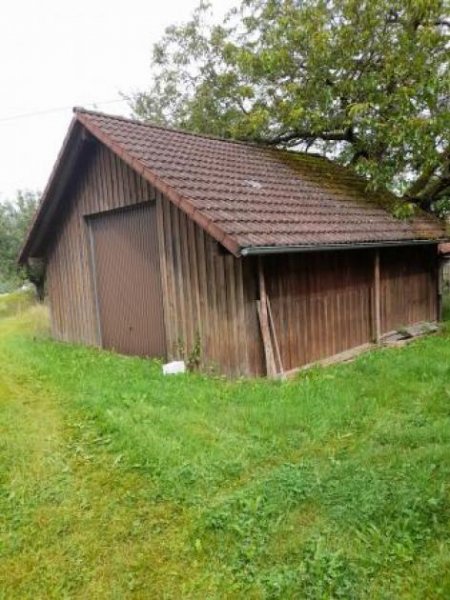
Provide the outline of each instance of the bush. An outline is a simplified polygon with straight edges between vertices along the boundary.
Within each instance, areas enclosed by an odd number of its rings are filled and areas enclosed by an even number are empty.
[[[36,295],[32,286],[9,293],[0,293],[0,319],[18,314],[27,309],[36,302]]]

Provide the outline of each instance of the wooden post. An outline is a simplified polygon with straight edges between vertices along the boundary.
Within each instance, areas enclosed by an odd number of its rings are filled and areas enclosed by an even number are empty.
[[[261,257],[258,257],[258,270],[259,292],[259,300],[257,304],[259,318],[263,342],[265,356],[267,377],[273,377],[277,374],[271,337],[269,323],[266,288],[262,261]]]
[[[376,248],[374,258],[374,313],[373,317],[374,323],[374,337],[377,344],[380,342],[381,336],[381,293],[380,270],[380,250]]]
[[[89,240],[89,258],[91,265],[91,273],[95,305],[97,344],[100,349],[103,345],[103,337],[102,332],[100,311],[98,287],[95,252],[95,244],[92,226],[92,222],[88,221],[87,223]]]

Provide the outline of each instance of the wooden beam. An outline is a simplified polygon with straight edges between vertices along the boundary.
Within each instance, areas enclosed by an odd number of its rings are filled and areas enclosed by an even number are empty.
[[[271,305],[269,297],[267,297],[267,307],[268,311],[269,323],[272,335],[275,354],[278,364],[278,374],[284,379],[284,372],[279,344],[272,312]]]
[[[257,306],[263,343],[266,365],[266,372],[268,377],[273,377],[277,374],[271,336],[270,332],[267,303],[267,297],[264,273],[261,257],[258,257],[258,271],[259,293],[259,301],[257,301]]]
[[[336,354],[329,357],[312,362],[290,370],[284,373],[284,378],[290,378],[303,371],[316,367],[324,367],[343,362],[350,361],[356,358],[361,354],[377,347],[371,343],[366,343],[356,347]]]
[[[172,348],[171,346],[173,337],[171,329],[173,325],[174,321],[172,314],[171,305],[173,301],[170,295],[168,282],[166,246],[165,243],[163,205],[164,200],[159,191],[156,194],[156,217],[157,223],[156,227],[157,231],[159,251],[160,275],[162,285],[163,299],[163,307],[164,325],[166,340],[166,359],[172,359]]]
[[[98,285],[96,264],[95,251],[95,243],[91,221],[87,220],[86,222],[88,231],[89,241],[89,258],[91,269],[90,273],[91,277],[92,292],[94,297],[95,305],[96,329],[97,344],[100,348],[103,347],[103,337],[101,324],[101,320],[99,300]]]
[[[376,248],[374,256],[374,312],[373,316],[374,328],[374,340],[376,344],[380,343],[381,335],[381,290],[380,267],[380,250]]]

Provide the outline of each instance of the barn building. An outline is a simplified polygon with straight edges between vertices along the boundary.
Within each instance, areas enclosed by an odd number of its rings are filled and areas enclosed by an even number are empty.
[[[418,322],[433,322],[439,319],[438,243],[446,239],[443,223],[423,212],[406,221],[392,215],[393,196],[366,191],[366,182],[347,170],[323,158],[253,144],[217,139],[75,108],[74,117],[20,255],[21,264],[38,259],[45,262],[53,336],[58,339],[108,348],[122,353],[170,359],[196,357],[204,367],[231,375],[272,375],[367,346],[392,331]]]

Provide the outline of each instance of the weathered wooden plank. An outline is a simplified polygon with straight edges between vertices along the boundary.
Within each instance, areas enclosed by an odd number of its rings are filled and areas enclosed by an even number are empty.
[[[220,368],[221,362],[221,355],[222,349],[221,344],[225,343],[221,337],[223,334],[221,326],[223,315],[221,315],[218,303],[217,278],[215,263],[214,247],[216,243],[208,236],[204,234],[206,275],[208,284],[208,292],[209,326],[211,331],[210,342],[210,352],[209,361],[214,368]]]
[[[380,252],[377,248],[374,253],[374,313],[373,317],[374,325],[374,342],[379,343],[381,336],[381,297],[380,274]]]
[[[265,278],[262,259],[259,256],[258,261],[259,300],[257,305],[265,356],[266,364],[266,372],[269,377],[273,377],[277,373],[270,329],[267,304],[267,298]]]
[[[186,254],[188,262],[190,266],[190,276],[192,303],[192,319],[195,321],[194,326],[194,340],[196,343],[198,337],[202,342],[205,323],[203,318],[200,295],[199,270],[199,258],[197,254],[196,235],[196,226],[192,220],[186,217],[187,235],[187,243]]]
[[[202,340],[201,355],[202,364],[208,365],[211,360],[212,352],[212,346],[213,332],[211,326],[211,322],[210,307],[208,302],[209,286],[208,286],[205,248],[204,231],[197,226],[194,226],[194,232],[198,269],[198,284],[199,308],[201,324],[201,332]]]
[[[177,308],[176,277],[175,272],[173,242],[171,222],[171,204],[161,195],[162,216],[163,226],[164,248],[166,256],[166,266],[168,297],[167,301],[168,313],[168,318],[171,322],[170,331],[170,337],[167,342],[168,352],[169,359],[178,358],[177,349],[177,338],[180,325],[180,317]]]
[[[284,376],[284,372],[283,363],[281,355],[278,337],[272,312],[270,300],[267,296],[266,300],[269,325],[271,336],[273,341],[274,357],[276,360],[276,372],[282,376]]]
[[[328,366],[333,364],[352,360],[362,354],[374,348],[374,344],[369,342],[331,356],[308,363],[284,372],[285,377],[289,378],[304,370],[319,366]]]
[[[164,232],[163,200],[160,193],[158,194],[155,201],[156,203],[156,213],[157,227],[156,225],[158,239],[159,255],[161,278],[163,298],[164,324],[165,328],[167,349],[169,355],[169,350],[172,338],[173,338],[172,327],[174,322],[172,312],[172,305],[171,301],[167,260],[166,242]]]
[[[236,271],[235,275],[236,295],[236,301],[237,311],[236,324],[238,331],[238,336],[240,355],[240,371],[242,374],[251,375],[252,373],[250,365],[249,348],[249,336],[247,331],[247,327],[245,309],[243,262],[241,259],[234,259],[234,263]]]
[[[187,216],[182,212],[176,209],[179,226],[177,239],[178,241],[180,263],[180,274],[179,285],[183,295],[180,299],[180,303],[182,308],[184,327],[184,336],[187,356],[192,350],[195,343],[195,330],[193,298],[191,280],[191,264],[189,258],[189,252],[187,236]]]
[[[228,323],[230,346],[230,367],[235,374],[239,374],[243,358],[241,350],[241,345],[239,327],[236,294],[235,258],[230,254],[223,257],[225,269],[226,293],[227,303]]]
[[[257,262],[255,256],[242,259],[243,286],[244,298],[245,326],[244,330],[247,340],[249,367],[250,373],[254,375],[261,375],[265,374],[265,362],[259,322],[259,318],[257,310],[258,289],[257,274]]]

